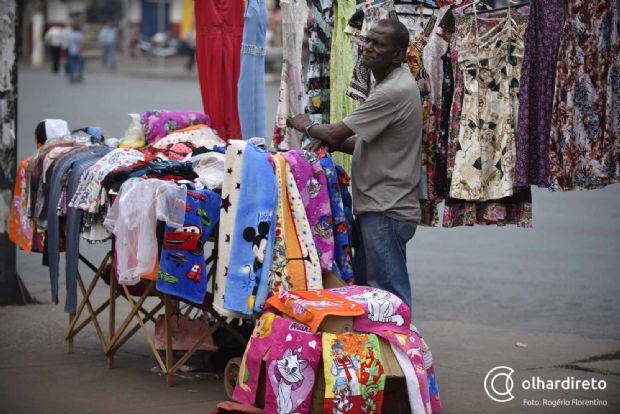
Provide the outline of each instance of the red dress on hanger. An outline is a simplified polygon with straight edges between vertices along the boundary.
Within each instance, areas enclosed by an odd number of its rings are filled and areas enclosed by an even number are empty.
[[[222,139],[241,139],[241,134],[237,103],[237,85],[240,69],[240,54],[243,28],[244,0],[195,0],[196,44],[196,61],[204,111],[212,120],[212,126]]]

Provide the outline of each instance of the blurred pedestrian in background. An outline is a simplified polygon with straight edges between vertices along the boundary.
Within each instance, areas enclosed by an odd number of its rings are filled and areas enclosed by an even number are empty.
[[[80,21],[73,21],[69,35],[67,52],[68,56],[68,74],[70,82],[82,82],[85,63],[82,51],[84,36],[82,31]]]
[[[59,26],[54,25],[50,27],[47,31],[44,36],[44,40],[49,49],[51,61],[51,67],[52,73],[57,74],[59,71],[62,52],[64,41],[63,39],[64,37],[63,29]]]
[[[138,27],[134,26],[130,35],[128,39],[128,45],[129,55],[131,59],[133,59],[137,58],[137,55],[138,45],[141,35]]]
[[[65,73],[68,77],[69,73],[69,67],[68,50],[69,40],[70,34],[72,30],[72,25],[69,23],[62,28],[62,52],[61,54],[65,61],[64,66]]]
[[[117,40],[117,29],[111,20],[107,20],[99,33],[99,42],[102,48],[102,66],[113,71],[116,67],[116,57],[115,59]]]
[[[195,63],[196,45],[196,33],[194,28],[188,34],[186,40],[186,52],[188,56],[188,59],[186,64],[186,68],[189,72],[193,71]]]

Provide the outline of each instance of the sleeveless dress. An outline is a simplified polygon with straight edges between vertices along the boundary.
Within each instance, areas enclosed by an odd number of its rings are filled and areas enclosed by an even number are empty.
[[[243,140],[255,137],[261,137],[266,138],[265,113],[265,65],[266,43],[266,30],[268,15],[265,0],[249,0],[244,18],[243,37],[241,48],[241,66],[238,84],[238,107]]]
[[[243,26],[244,0],[195,0],[196,38],[196,61],[204,112],[209,115],[212,121],[212,128],[216,130],[219,136],[224,139],[238,139],[242,136],[240,127],[237,100],[237,85],[240,69],[240,55]]]
[[[620,43],[618,39],[619,23],[618,8],[614,1],[604,1],[566,0],[566,16],[560,37],[554,100],[551,117],[550,154],[550,190],[594,189],[616,182],[620,177],[620,150]]]
[[[469,190],[473,188],[486,191],[490,182],[492,188],[501,188],[502,173],[489,176],[488,172],[494,168],[499,171],[503,165],[501,161],[491,166],[489,155],[497,156],[496,145],[503,142],[505,154],[511,156],[514,152],[514,126],[516,120],[509,122],[509,113],[517,114],[517,97],[504,91],[516,92],[519,86],[514,83],[520,77],[514,59],[509,59],[506,67],[506,57],[516,57],[518,65],[523,52],[523,35],[529,10],[527,5],[516,9],[484,13],[483,20],[476,21],[474,15],[467,15],[455,10],[455,32],[450,41],[450,47],[444,61],[444,71],[447,75],[442,93],[442,113],[439,151],[441,164],[447,166],[447,171],[442,170],[437,190],[444,191],[443,184],[448,184],[448,192],[453,188]],[[519,189],[512,186],[512,195],[506,197],[475,199],[453,198],[451,194],[446,198],[442,223],[443,227],[486,225],[532,227],[532,200],[530,187]],[[488,140],[489,132],[484,135],[472,128],[480,123],[487,130],[495,129],[501,117],[506,127],[501,132],[493,133],[493,139]],[[484,47],[485,54],[480,54],[481,74],[484,78],[476,78],[476,53],[471,51],[480,45]],[[488,49],[494,49],[496,55],[504,54],[504,64],[497,60],[489,64],[487,59],[494,54]],[[486,176],[482,174],[482,150],[484,150]],[[475,180],[487,186],[467,187]],[[463,176],[463,167],[468,168],[474,174]],[[484,45],[474,39],[476,33],[484,40]],[[451,25],[448,11],[445,24],[448,29]],[[498,83],[502,85],[503,94],[497,94]],[[490,82],[488,70],[496,70]],[[481,100],[472,99],[472,94],[480,94]],[[475,151],[479,151],[480,157],[472,160]],[[508,86],[505,78],[512,71]],[[506,46],[510,47],[512,54],[506,54]],[[507,171],[515,169],[507,162]],[[462,156],[461,163],[457,163],[457,155]],[[478,80],[482,80],[482,86],[478,90]],[[463,163],[468,155],[470,164]],[[496,140],[499,135],[504,141]],[[470,128],[465,133],[462,128]]]
[[[454,10],[457,24],[456,43],[458,51],[458,66],[463,75],[464,91],[457,146],[450,190],[450,197],[465,200],[490,200],[511,196],[513,192],[515,157],[515,132],[521,62],[523,58],[524,37],[529,11],[529,6],[511,9],[482,14],[470,14],[463,13],[462,9]]]

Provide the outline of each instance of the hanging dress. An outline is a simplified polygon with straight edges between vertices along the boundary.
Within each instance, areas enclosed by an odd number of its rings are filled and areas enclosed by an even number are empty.
[[[332,48],[330,77],[331,83],[330,88],[331,92],[330,101],[330,122],[335,123],[339,122],[356,108],[356,102],[346,95],[347,88],[354,65],[351,50],[351,41],[345,31],[348,25],[348,21],[352,17],[356,10],[356,4],[355,0],[342,0],[337,2],[334,8],[335,10],[334,27],[331,47]],[[351,155],[338,151],[333,154],[334,160],[349,172],[351,168]]]
[[[305,90],[302,79],[302,66],[301,61],[304,29],[307,21],[308,7],[305,0],[283,0],[280,2],[282,15],[283,39],[283,60],[278,103],[276,111],[276,117],[272,142],[274,147],[279,150],[295,149],[300,147],[302,134],[294,129],[286,126],[287,117],[296,115],[304,112],[304,102]]]
[[[310,119],[319,123],[329,123],[330,107],[330,68],[331,40],[334,22],[334,18],[333,14],[334,10],[333,1],[329,0],[313,0],[311,9],[312,13],[313,24],[308,31],[308,45],[310,54],[307,72],[306,113],[309,115]]]
[[[440,13],[441,17],[424,50],[424,65],[430,75],[431,96],[435,106],[435,124],[437,139],[437,151],[435,157],[435,178],[434,187],[435,195],[445,199],[448,195],[449,189],[448,166],[448,153],[450,130],[450,110],[453,103],[454,89],[454,81],[450,45],[450,41],[455,30],[454,23],[454,18],[451,10],[448,8]],[[441,75],[439,85],[434,79]],[[438,65],[441,69],[434,69]]]
[[[550,154],[550,190],[594,189],[616,182],[620,179],[619,152],[620,128],[620,41],[618,37],[618,8],[614,1],[603,1],[567,0],[565,21],[560,37],[554,100],[551,117]]]
[[[266,31],[268,16],[265,0],[249,0],[244,18],[243,37],[241,48],[241,66],[238,84],[238,105],[240,122],[243,139],[258,137],[266,138],[265,114],[265,66],[266,44]]]
[[[455,9],[457,31],[456,42],[458,50],[458,66],[463,75],[464,91],[458,138],[458,145],[455,156],[450,192],[451,197],[466,200],[480,200],[499,199],[513,194],[515,155],[515,127],[518,105],[518,96],[520,73],[529,6],[485,13],[476,13],[476,7],[465,6],[473,10],[472,14],[465,13],[463,9]]]
[[[468,50],[460,47],[462,40],[471,35],[472,16],[448,11],[445,16],[443,24],[449,33],[454,25],[455,34],[450,40],[450,46],[448,53],[452,64],[448,64],[448,55],[444,59],[444,73],[448,75],[444,80],[442,95],[442,114],[438,154],[442,154],[438,159],[443,165],[444,153],[447,171],[441,171],[439,189],[443,191],[443,182],[447,184],[447,191],[455,179],[453,175],[456,167],[456,155],[461,149],[460,135],[464,117],[463,111],[468,109],[464,107],[466,95],[472,92],[467,90],[466,78],[473,73],[465,73],[466,67],[462,67],[460,54],[462,50]],[[513,191],[514,195],[486,201],[475,200],[471,201],[450,197],[446,198],[442,222],[443,227],[451,227],[495,224],[501,226],[510,224],[528,228],[532,226],[532,206],[531,191],[529,187]],[[514,14],[527,12],[525,7],[510,11]],[[482,108],[489,102],[482,100],[474,103]],[[506,16],[507,11],[497,11],[495,16]],[[527,14],[521,19],[527,20]],[[489,14],[483,16],[488,19]],[[478,44],[474,42],[473,47]]]
[[[244,4],[243,0],[195,0],[196,38],[196,62],[204,112],[209,115],[212,121],[212,126],[223,139],[238,139],[242,136],[240,127],[237,100],[237,85],[240,71],[241,49],[243,26]]]
[[[547,187],[549,180],[549,143],[557,58],[560,34],[564,19],[564,0],[532,0],[528,26],[526,33],[524,57],[522,68],[519,96],[519,108],[516,147],[515,186],[533,185]]]
[[[435,156],[437,152],[437,143],[434,125],[434,114],[431,110],[432,104],[430,97],[430,78],[423,65],[423,50],[427,43],[428,38],[436,23],[436,16],[431,16],[425,28],[412,38],[406,53],[407,63],[410,71],[418,84],[422,107],[423,121],[421,154],[422,172],[418,196],[422,213],[419,225],[426,226],[436,226],[439,221],[438,217],[437,204],[441,199],[435,196],[434,190],[435,170]]]

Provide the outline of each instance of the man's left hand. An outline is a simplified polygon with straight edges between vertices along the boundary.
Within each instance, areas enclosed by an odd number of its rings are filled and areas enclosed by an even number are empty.
[[[310,119],[307,114],[299,114],[292,117],[288,117],[286,123],[286,125],[297,130],[298,131],[305,133],[305,129],[306,125],[308,125],[310,121]]]

